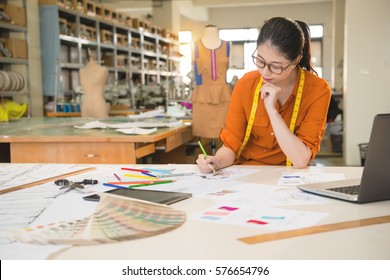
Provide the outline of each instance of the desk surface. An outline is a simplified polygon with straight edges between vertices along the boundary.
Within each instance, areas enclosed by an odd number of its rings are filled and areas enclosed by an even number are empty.
[[[157,132],[145,135],[129,135],[119,132],[114,129],[79,129],[74,127],[76,124],[80,126],[88,122],[95,121],[95,119],[82,118],[76,117],[67,117],[65,118],[24,118],[5,123],[0,123],[0,142],[8,143],[23,142],[63,142],[69,140],[73,142],[122,142],[126,140],[133,142],[155,142],[181,131],[186,130],[191,126],[183,125],[169,128],[167,127],[159,128]],[[128,118],[124,117],[109,117],[99,120],[106,123],[124,123],[132,121]],[[157,122],[159,118],[154,121]]]
[[[58,259],[120,259],[136,259],[195,260],[274,259],[355,259],[390,259],[390,223],[376,224],[301,236],[249,245],[239,241],[240,238],[275,232],[273,231],[243,226],[203,222],[189,219],[181,227],[170,232],[147,238],[109,244],[73,247],[54,254],[49,258]],[[286,209],[330,213],[326,217],[320,220],[316,225],[323,225],[390,215],[390,201],[386,201],[364,204],[355,204],[326,198],[327,203],[321,204],[284,206],[279,208]],[[276,185],[284,171],[296,172],[300,171],[286,167],[264,166],[241,166],[245,169],[259,170],[250,175],[242,177],[236,180],[237,184],[244,183],[254,183],[272,185]],[[185,210],[188,217],[216,204],[212,200],[196,196],[172,205],[173,208]],[[344,173],[346,179],[361,177],[362,167],[309,167],[303,171],[318,173]],[[86,203],[81,200],[74,204],[75,209],[77,203]],[[190,164],[188,168],[197,168]]]
[[[165,127],[159,128],[154,133],[142,135],[130,135],[119,132],[114,129],[79,129],[73,126],[78,125],[83,125],[95,119],[75,118],[28,118],[0,124],[0,143],[8,143],[9,147],[0,146],[0,152],[10,152],[10,163],[17,163],[88,163],[92,164],[127,163],[133,164],[140,158],[153,154],[157,149],[169,152],[193,139],[191,125],[182,124],[174,127]],[[124,117],[112,117],[99,120],[105,123],[111,124],[128,123],[131,119]],[[144,122],[162,122],[164,119],[149,119]]]

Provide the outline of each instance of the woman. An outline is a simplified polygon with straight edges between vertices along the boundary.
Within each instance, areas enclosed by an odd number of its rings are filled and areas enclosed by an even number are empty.
[[[292,165],[297,168],[304,168],[316,155],[319,150],[321,140],[325,130],[327,113],[331,95],[330,87],[324,79],[318,77],[311,65],[310,42],[309,28],[306,23],[285,18],[278,17],[269,19],[261,29],[257,42],[257,48],[252,56],[258,70],[247,73],[237,82],[233,92],[225,125],[222,130],[220,136],[224,144],[217,152],[215,156],[204,157],[201,153],[196,161],[201,172],[208,173],[213,169],[217,170],[233,164],[286,165]]]

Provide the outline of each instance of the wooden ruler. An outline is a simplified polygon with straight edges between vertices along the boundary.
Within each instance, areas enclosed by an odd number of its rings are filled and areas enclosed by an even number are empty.
[[[240,238],[238,240],[250,245],[265,242],[295,237],[297,237],[314,234],[339,230],[348,229],[379,224],[390,223],[390,215],[386,215],[388,216],[383,216],[363,219],[323,225],[305,228],[293,230],[279,232],[273,233]]]
[[[94,170],[97,168],[93,167],[89,167],[91,168],[87,168],[56,176],[48,178],[47,178],[33,182],[17,186],[2,190],[0,190],[0,195],[3,194],[15,191],[22,189],[33,187],[39,185],[52,181],[66,177],[75,175]]]

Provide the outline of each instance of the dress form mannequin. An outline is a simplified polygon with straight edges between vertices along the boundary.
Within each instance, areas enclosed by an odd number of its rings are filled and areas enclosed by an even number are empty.
[[[216,49],[220,47],[221,45],[222,40],[219,37],[219,30],[216,26],[212,25],[207,25],[204,30],[203,36],[201,40],[204,46],[209,49]]]
[[[202,38],[194,42],[194,60],[195,86],[191,98],[193,106],[192,114],[193,120],[193,135],[199,137],[214,139],[218,138],[221,130],[224,124],[230,101],[231,89],[226,80],[226,75],[229,63],[229,59],[230,47],[229,43],[219,38],[219,29],[213,25],[207,25],[204,30],[204,33]],[[214,148],[212,144],[213,152]]]
[[[80,69],[80,78],[81,84],[83,88],[83,101],[81,107],[81,117],[87,117],[100,118],[108,116],[109,104],[105,102],[104,96],[105,84],[108,76],[108,72],[107,68],[98,65],[96,61],[91,59],[84,68]]]

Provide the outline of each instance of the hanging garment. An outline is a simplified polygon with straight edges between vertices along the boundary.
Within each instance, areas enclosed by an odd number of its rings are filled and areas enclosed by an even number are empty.
[[[208,49],[203,45],[201,40],[197,40],[194,49],[195,54],[194,59],[194,66],[196,82],[193,94],[191,99],[193,105],[192,116],[193,136],[209,138],[218,138],[225,121],[230,101],[231,89],[229,85],[226,81],[226,73],[228,69],[230,47],[229,43],[225,41],[221,41],[221,46],[216,49]]]

